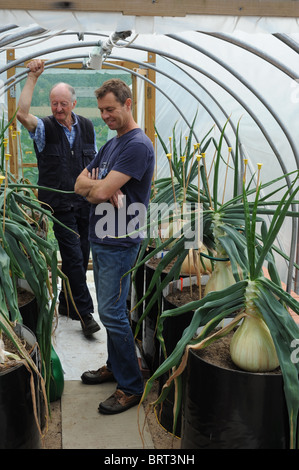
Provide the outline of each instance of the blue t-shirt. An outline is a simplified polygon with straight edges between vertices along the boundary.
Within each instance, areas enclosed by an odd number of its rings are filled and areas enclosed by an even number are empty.
[[[144,237],[144,233],[139,229],[146,224],[146,213],[149,201],[155,161],[153,144],[141,129],[137,128],[132,130],[120,137],[113,137],[101,148],[97,155],[87,168],[90,173],[93,168],[99,168],[99,179],[103,179],[112,169],[132,177],[121,189],[124,195],[123,208],[117,209],[109,201],[91,205],[91,211],[89,231],[90,242],[127,246],[133,243],[139,243]]]

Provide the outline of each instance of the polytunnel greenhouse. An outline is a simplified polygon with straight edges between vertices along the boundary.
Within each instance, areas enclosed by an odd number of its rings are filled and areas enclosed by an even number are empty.
[[[102,449],[104,463],[125,463],[120,454],[108,454],[107,449],[132,449],[155,455],[155,449],[181,449],[179,463],[186,463],[186,449],[298,448],[299,379],[298,328],[299,261],[298,234],[299,183],[298,83],[299,65],[299,10],[297,2],[276,0],[243,2],[236,1],[176,2],[155,0],[140,2],[58,2],[11,2],[10,9],[0,9],[0,105],[1,109],[0,238],[1,313],[0,318],[0,448]],[[118,357],[119,367],[110,365],[112,335],[102,316],[109,293],[98,278],[112,279],[121,258],[111,258],[111,271],[101,271],[102,254],[96,262],[94,249],[85,253],[83,281],[77,298],[75,283],[79,286],[75,247],[63,248],[62,229],[74,209],[71,197],[83,196],[87,228],[102,203],[118,217],[112,196],[95,200],[80,187],[82,173],[91,180],[91,166],[106,154],[109,168],[109,145],[125,135],[103,118],[112,109],[102,103],[112,94],[122,113],[124,105],[112,91],[100,96],[97,90],[113,77],[125,83],[131,94],[130,129],[140,129],[154,157],[144,218],[134,229],[126,228],[125,240],[143,234],[133,263],[116,279],[126,294],[123,301],[143,391],[136,394],[121,386],[122,353]],[[54,88],[67,83],[75,92],[72,120],[77,125],[72,146],[62,139],[63,120],[55,119]],[[148,183],[133,176],[140,157],[138,151],[131,162],[133,174],[115,160],[116,173],[120,172],[122,184],[113,186],[129,199],[131,185],[139,188]],[[87,311],[99,327],[87,334],[80,302],[86,287],[91,304]],[[39,150],[36,128],[43,122],[47,150]],[[45,68],[30,88],[32,60]],[[63,166],[69,157],[78,154],[85,163],[75,175],[75,163]],[[52,185],[49,163],[42,163],[45,157],[59,161]],[[81,238],[83,251],[83,235],[72,224],[64,236]],[[16,402],[25,413],[21,427],[12,409]],[[209,367],[209,350],[219,356],[220,363]],[[27,392],[15,384],[35,379]],[[105,409],[108,394],[115,400],[112,409]],[[90,147],[94,149],[95,160],[84,160]],[[64,168],[76,176],[70,187]],[[21,307],[20,296],[25,290],[30,298]],[[68,313],[58,310],[64,294]],[[15,344],[12,352],[4,341],[7,337]],[[117,250],[120,237],[110,235]],[[92,137],[82,125],[92,124]],[[108,172],[94,184],[103,185]],[[41,199],[46,192],[54,197]],[[132,245],[120,242],[122,249]],[[121,299],[121,287],[115,303]]]

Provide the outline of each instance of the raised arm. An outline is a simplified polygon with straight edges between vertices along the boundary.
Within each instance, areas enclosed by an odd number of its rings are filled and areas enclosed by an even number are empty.
[[[44,62],[39,59],[30,62],[27,66],[29,70],[26,82],[21,93],[18,104],[17,118],[24,126],[27,130],[33,132],[37,125],[37,118],[29,112],[30,110],[32,99],[33,94],[38,78],[44,70]]]

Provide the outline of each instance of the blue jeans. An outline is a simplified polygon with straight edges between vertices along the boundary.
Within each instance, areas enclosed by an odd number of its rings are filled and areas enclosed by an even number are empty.
[[[130,275],[123,278],[120,286],[120,281],[123,275],[131,269],[136,259],[139,248],[139,244],[134,244],[130,247],[114,246],[102,244],[91,243],[94,277],[97,296],[99,317],[107,332],[107,347],[108,353],[107,368],[112,371],[118,385],[119,389],[128,394],[139,395],[143,393],[143,378],[138,364],[135,347],[134,339],[128,316],[126,302],[127,297],[130,285]]]

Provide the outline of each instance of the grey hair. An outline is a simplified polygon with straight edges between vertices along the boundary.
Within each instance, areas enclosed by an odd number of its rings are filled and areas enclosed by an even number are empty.
[[[58,84],[53,85],[49,93],[49,98],[54,88],[55,88],[59,85],[65,85],[68,90],[69,91],[71,96],[71,100],[72,102],[76,101],[76,93],[74,87],[68,84],[63,82],[56,83]]]

